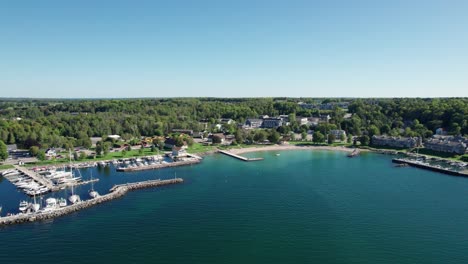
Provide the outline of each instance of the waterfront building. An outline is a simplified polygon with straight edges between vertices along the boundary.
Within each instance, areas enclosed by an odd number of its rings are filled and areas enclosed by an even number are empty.
[[[436,151],[460,154],[463,154],[467,152],[468,139],[460,136],[445,136],[435,135],[424,143],[425,148]]]
[[[283,120],[280,118],[266,118],[262,120],[264,121],[263,122],[262,127],[265,128],[275,128],[279,127],[283,125]]]
[[[421,142],[420,138],[418,137],[393,137],[382,135],[383,136],[373,135],[371,143],[375,146],[385,146],[401,148],[412,148],[420,146]]]
[[[263,121],[262,119],[256,119],[250,118],[246,120],[245,126],[248,128],[258,128],[262,127]]]
[[[343,130],[330,130],[330,134],[334,135],[335,136],[335,140],[340,141],[341,141],[341,138],[343,135],[346,140],[346,132]]]

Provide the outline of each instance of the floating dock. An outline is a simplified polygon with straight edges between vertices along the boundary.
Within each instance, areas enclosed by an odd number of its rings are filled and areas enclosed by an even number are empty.
[[[264,159],[262,158],[248,158],[232,153],[228,151],[220,150],[217,151],[228,156],[230,156],[238,159],[244,161],[248,162],[251,161],[259,161]]]
[[[55,218],[81,210],[92,206],[118,198],[124,196],[127,192],[139,189],[156,187],[174,184],[183,183],[183,178],[173,178],[175,179],[161,180],[151,180],[140,182],[117,185],[110,189],[110,193],[88,200],[87,200],[55,210],[46,212],[42,212],[27,214],[20,214],[4,217],[0,217],[0,226],[10,225],[38,221]]]
[[[41,175],[24,167],[21,167],[17,165],[14,165],[15,169],[31,178],[42,185],[47,187],[50,191],[57,191],[59,188],[52,183],[49,179],[47,179]]]
[[[201,162],[201,160],[199,159],[194,159],[196,158],[189,160],[172,162],[164,163],[160,163],[149,165],[145,165],[133,167],[124,167],[126,168],[120,167],[116,168],[116,171],[122,172],[126,172],[139,171],[146,170],[159,169],[169,167],[174,167],[188,165],[197,164]]]
[[[465,172],[467,171],[456,171],[438,167],[418,162],[405,159],[401,159],[395,158],[396,159],[392,159],[392,162],[399,164],[407,164],[414,167],[421,168],[442,173],[450,175],[468,177],[468,173]]]

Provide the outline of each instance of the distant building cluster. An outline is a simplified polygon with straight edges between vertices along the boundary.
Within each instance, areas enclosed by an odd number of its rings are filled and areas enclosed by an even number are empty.
[[[468,139],[460,136],[449,136],[435,135],[424,143],[425,148],[430,149],[435,151],[453,153],[459,154],[463,154],[467,152]]]
[[[421,145],[421,139],[418,137],[396,137],[386,136],[384,135],[380,136],[374,135],[372,138],[372,145],[379,146],[385,146],[401,148],[412,148],[417,147]]]

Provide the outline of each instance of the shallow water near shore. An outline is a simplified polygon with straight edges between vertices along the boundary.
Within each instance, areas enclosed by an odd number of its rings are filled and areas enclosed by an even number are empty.
[[[101,179],[94,187],[103,195],[115,184],[151,179],[179,177],[186,179],[184,184],[131,192],[122,198],[46,222],[40,222],[0,228],[0,261],[7,263],[195,263],[421,263],[467,263],[468,230],[465,225],[468,214],[468,179],[408,167],[395,169],[390,157],[366,152],[355,158],[347,158],[344,152],[299,150],[295,151],[248,153],[246,157],[265,157],[264,161],[244,162],[219,154],[207,156],[200,165],[130,173],[118,173],[112,168],[93,168],[80,171],[84,178],[88,178],[92,170],[93,177]],[[19,201],[26,197],[4,178],[0,183],[0,200],[5,212],[17,210]],[[77,187],[76,192],[85,198],[90,185]],[[67,197],[69,190],[50,195],[56,197]]]

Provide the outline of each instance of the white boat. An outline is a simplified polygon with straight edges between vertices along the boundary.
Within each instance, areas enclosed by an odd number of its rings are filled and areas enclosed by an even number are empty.
[[[19,208],[20,212],[25,213],[29,206],[29,203],[26,201],[21,201],[19,205]]]
[[[74,189],[72,184],[72,194],[68,199],[71,204],[75,204],[81,201],[80,197],[79,196],[79,195],[74,194]]]
[[[59,201],[59,207],[62,207],[60,208],[65,207],[67,206],[67,200],[63,198],[60,198]]]
[[[94,199],[95,198],[100,196],[98,192],[94,190],[94,184],[92,176],[92,173],[91,175],[91,187],[92,187],[90,191],[89,192],[90,197]]]
[[[46,205],[43,210],[47,212],[48,211],[52,211],[57,209],[58,208],[57,205],[57,199],[53,198],[50,198],[46,199]]]
[[[40,208],[40,203],[39,205],[36,201],[35,194],[34,196],[34,202],[32,203],[30,208],[32,209],[32,212],[38,212]]]

